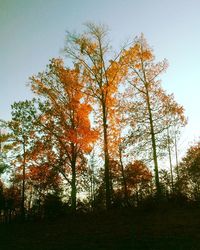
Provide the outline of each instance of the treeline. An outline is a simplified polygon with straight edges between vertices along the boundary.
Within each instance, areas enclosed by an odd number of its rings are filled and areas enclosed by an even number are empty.
[[[1,183],[0,206],[5,217],[14,217],[19,214],[23,217],[35,215],[44,216],[49,213],[55,214],[69,212],[74,212],[79,209],[87,211],[123,206],[137,206],[147,200],[169,198],[177,194],[196,200],[199,189],[195,167],[191,172],[187,156],[180,165],[178,161],[178,155],[177,142],[180,136],[181,127],[187,125],[183,107],[176,103],[173,95],[169,95],[163,90],[159,77],[167,69],[167,61],[156,62],[153,52],[142,35],[124,46],[117,53],[113,51],[110,44],[106,27],[89,23],[86,27],[86,31],[80,34],[68,32],[63,51],[67,59],[66,61],[71,67],[66,66],[62,58],[51,59],[45,70],[30,78],[29,84],[35,95],[34,100],[17,102],[12,105],[11,121],[1,121],[1,172],[7,171],[7,181]],[[163,170],[158,166],[159,160],[166,158],[169,162],[170,171]],[[176,157],[176,168],[172,163],[173,153]]]

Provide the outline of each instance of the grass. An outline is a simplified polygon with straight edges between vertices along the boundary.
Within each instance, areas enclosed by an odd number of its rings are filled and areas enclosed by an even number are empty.
[[[16,223],[0,225],[0,250],[8,249],[19,250],[17,249],[34,250],[49,250],[94,249],[113,249],[118,250],[131,249],[174,250],[184,249],[182,250],[200,249],[200,210],[192,208],[188,209],[182,208],[177,209],[172,209],[149,210],[115,210],[107,212],[103,212],[96,214],[80,214],[68,216],[64,218],[60,218],[55,220],[27,222],[22,224]]]

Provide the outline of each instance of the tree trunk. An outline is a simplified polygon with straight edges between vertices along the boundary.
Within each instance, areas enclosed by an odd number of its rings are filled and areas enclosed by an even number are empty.
[[[91,206],[91,207],[92,212],[94,208],[95,196],[95,188],[94,173],[94,164],[95,166],[94,159],[94,151],[91,157],[91,164],[89,166],[89,173],[90,179],[89,194]]]
[[[108,145],[107,124],[107,120],[106,107],[105,103],[102,103],[103,121],[103,127],[104,145],[104,154],[105,172],[105,181],[106,199],[106,208],[107,210],[111,208],[111,198],[110,181],[110,177],[109,160]]]
[[[76,184],[76,162],[74,158],[72,161],[71,168],[72,166],[72,173],[71,188],[71,207],[73,212],[77,211],[76,210],[76,197],[77,193]]]
[[[178,153],[177,144],[176,131],[175,133],[175,142],[174,140],[175,146],[175,153],[176,163],[177,175],[177,179],[179,182],[179,168],[178,157]]]
[[[122,150],[120,146],[119,147],[119,156],[121,168],[122,176],[123,183],[124,189],[124,194],[126,205],[129,205],[128,195],[127,184],[125,176],[123,163],[122,158]]]
[[[171,155],[170,140],[169,133],[169,129],[167,129],[167,139],[168,151],[169,159],[170,169],[171,183],[171,190],[173,194],[174,188],[173,175],[173,171],[172,162]]]
[[[25,140],[24,138],[23,145],[23,172],[22,176],[23,174],[22,179],[22,193],[21,208],[21,217],[23,221],[25,218],[25,205],[24,207],[25,201],[25,176],[26,172],[25,174],[26,155]]]
[[[155,136],[153,120],[152,116],[152,112],[150,102],[149,93],[147,84],[145,84],[146,90],[146,97],[147,105],[149,116],[150,129],[152,145],[153,153],[154,169],[155,177],[155,181],[156,189],[158,197],[160,197],[161,193],[161,191],[159,179],[158,165],[157,154],[156,140]]]

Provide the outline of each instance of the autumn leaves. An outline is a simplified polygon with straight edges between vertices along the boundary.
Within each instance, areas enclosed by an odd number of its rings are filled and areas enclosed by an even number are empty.
[[[166,130],[171,137],[170,128],[184,125],[186,121],[183,112],[183,108],[176,103],[173,96],[167,95],[163,89],[158,76],[167,69],[167,61],[155,63],[153,52],[142,35],[134,40],[129,46],[125,46],[117,53],[113,52],[107,38],[107,30],[103,25],[86,24],[86,31],[81,34],[68,33],[64,50],[65,56],[72,61],[73,67],[66,67],[62,59],[52,59],[46,70],[30,78],[30,84],[33,91],[39,99],[27,103],[27,107],[21,104],[13,108],[13,120],[9,126],[11,133],[15,133],[16,129],[11,125],[17,115],[21,127],[17,128],[16,136],[23,136],[22,129],[31,142],[22,141],[23,150],[21,152],[22,156],[24,192],[26,176],[29,172],[29,178],[37,185],[37,175],[46,180],[45,184],[50,185],[49,180],[56,183],[64,179],[71,189],[71,207],[75,212],[77,204],[77,175],[84,174],[87,167],[86,154],[90,153],[95,143],[97,144],[104,162],[104,176],[102,180],[105,191],[105,203],[107,210],[112,206],[113,198],[113,184],[118,177],[118,186],[121,185],[127,204],[131,185],[135,187],[134,180],[134,172],[139,173],[138,182],[151,180],[152,175],[144,163],[139,150],[134,155],[130,148],[141,146],[149,153],[149,159],[154,161],[154,169],[155,185],[158,195],[161,191],[160,186],[158,160],[160,148],[166,149]],[[142,160],[130,162],[132,158]],[[28,124],[24,118],[28,118]]]

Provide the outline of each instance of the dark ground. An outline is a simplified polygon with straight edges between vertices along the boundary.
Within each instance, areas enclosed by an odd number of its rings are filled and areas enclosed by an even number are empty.
[[[87,249],[114,249],[118,250],[131,249],[160,250],[164,249],[168,250],[177,250],[182,249],[186,250],[195,249],[200,250],[200,209],[194,208],[169,208],[171,209],[147,210],[115,210],[108,212],[104,212],[96,214],[82,215],[73,215],[49,221],[39,221],[20,223],[0,224],[0,250],[9,249],[17,250],[21,249],[30,250],[40,250]]]

